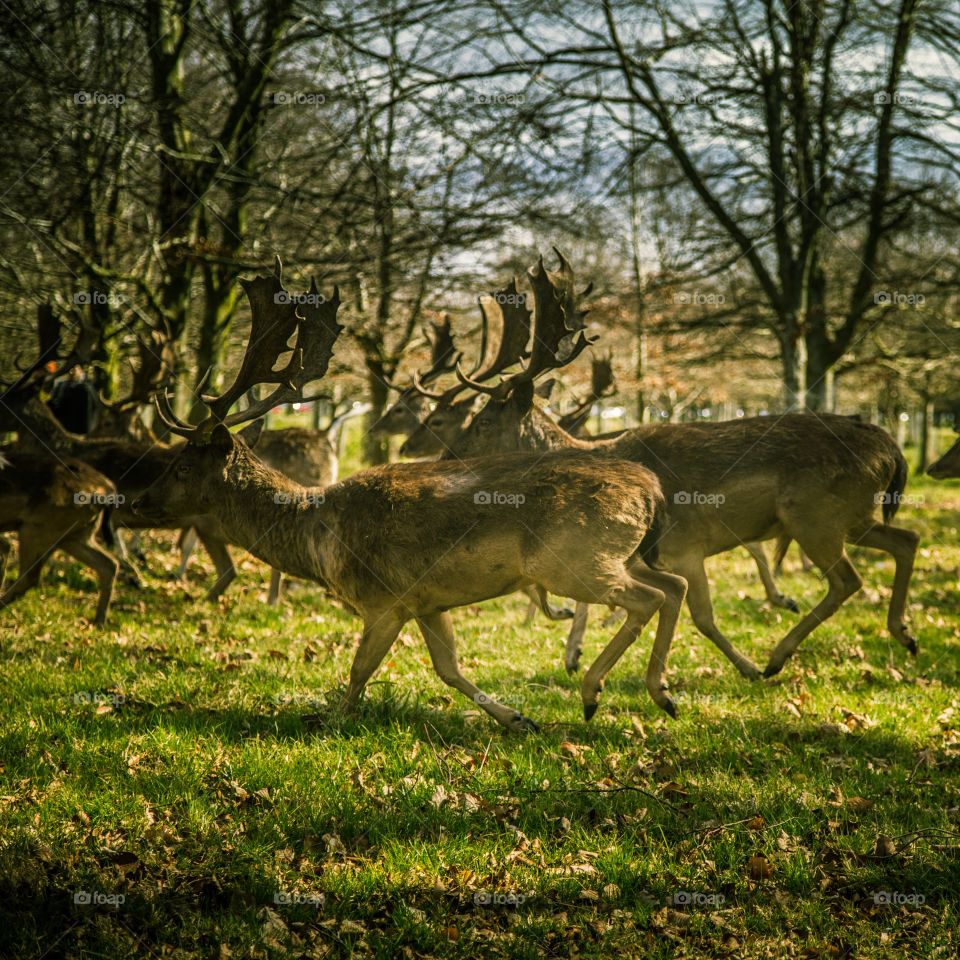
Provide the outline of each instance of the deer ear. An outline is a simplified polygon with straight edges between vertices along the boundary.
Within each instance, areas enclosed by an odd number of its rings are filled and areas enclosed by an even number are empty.
[[[519,410],[521,414],[525,413],[532,407],[534,400],[534,386],[533,382],[528,380],[518,383],[511,392],[510,397],[511,401]]]
[[[249,424],[239,431],[238,433],[246,443],[249,448],[253,449],[261,437],[264,426],[264,420],[261,418]]]
[[[548,401],[557,382],[557,378],[550,378],[539,385],[535,391],[535,395],[540,398]]]
[[[210,438],[210,444],[220,452],[227,454],[233,449],[234,443],[233,437],[227,427],[222,424],[217,424],[211,433]]]

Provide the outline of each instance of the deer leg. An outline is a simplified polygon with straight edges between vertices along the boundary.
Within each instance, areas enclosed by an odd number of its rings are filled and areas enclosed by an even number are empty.
[[[177,570],[176,577],[181,581],[186,578],[186,572],[189,560],[195,548],[198,538],[195,528],[191,527],[181,531],[178,542],[178,546],[180,550],[180,562]]]
[[[539,599],[537,597],[533,585],[528,585],[522,588],[522,592],[528,597],[528,603],[522,626],[529,626],[533,623],[536,613],[540,607]]]
[[[536,731],[538,727],[534,721],[524,716],[514,709],[499,703],[494,697],[484,693],[474,684],[465,678],[461,672],[457,655],[456,639],[450,614],[446,612],[416,618],[427,645],[435,671],[443,682],[465,694],[503,726],[515,732]]]
[[[895,561],[895,577],[888,612],[888,628],[893,636],[915,657],[918,652],[917,641],[907,630],[904,620],[907,594],[920,536],[913,531],[874,523],[861,532],[851,536],[850,541],[857,545],[884,551],[892,555]]]
[[[824,573],[829,585],[827,595],[791,629],[774,650],[764,671],[764,677],[773,676],[781,670],[786,660],[790,658],[804,638],[839,608],[843,602],[859,590],[862,584],[860,577],[846,555],[841,542],[838,548],[824,548],[807,551]]]
[[[708,582],[701,557],[696,557],[681,565],[673,564],[670,570],[686,579],[688,586],[687,603],[697,629],[705,636],[712,641],[733,664],[741,675],[749,679],[757,679],[761,674],[759,667],[743,654],[738,651],[718,628],[714,620]]]
[[[237,576],[237,572],[225,543],[220,539],[198,531],[198,536],[214,563],[217,571],[217,579],[206,595],[206,600],[214,600],[221,595]]]
[[[98,626],[104,626],[111,600],[118,568],[118,561],[109,554],[102,550],[88,539],[77,538],[66,540],[60,544],[61,548],[81,562],[87,564],[94,569],[98,577],[99,593],[94,623]]]
[[[767,560],[763,545],[757,542],[748,542],[743,544],[744,548],[750,553],[754,560],[768,600],[773,606],[787,609],[793,612],[799,612],[799,607],[795,601],[780,592],[777,588]]]
[[[272,606],[278,605],[281,591],[282,573],[278,568],[271,568],[271,578],[268,597],[268,604]]]
[[[572,674],[578,670],[588,618],[589,604],[578,601],[575,606],[573,621],[566,642],[564,664],[568,674]]]
[[[660,586],[660,576],[646,576],[646,571],[638,572],[634,581],[612,593],[611,599],[628,610],[627,619],[590,667],[585,675],[581,692],[585,719],[589,720],[596,712],[600,693],[603,689],[607,673],[635,640],[649,619],[667,604],[667,594]],[[683,591],[677,592],[674,582],[683,583],[680,577],[665,580],[671,575],[663,575],[662,583],[671,592],[671,608],[661,622],[647,675],[647,686],[655,702],[672,716],[676,716],[676,708],[672,699],[661,687],[670,640],[683,599]],[[653,661],[659,657],[662,661],[662,670],[657,671]],[[666,650],[663,649],[663,636],[666,630]],[[640,582],[641,575],[646,582]],[[655,681],[655,689],[650,688]]]
[[[382,615],[371,622],[365,621],[363,634],[351,667],[349,687],[344,698],[344,711],[349,714],[356,714],[359,699],[369,679],[381,663],[398,636],[404,621],[394,616]]]
[[[0,596],[0,609],[5,607],[39,584],[43,566],[55,548],[56,543],[50,543],[48,538],[35,534],[31,537],[31,530],[22,527],[19,533],[19,549],[18,553],[19,567],[17,579]]]

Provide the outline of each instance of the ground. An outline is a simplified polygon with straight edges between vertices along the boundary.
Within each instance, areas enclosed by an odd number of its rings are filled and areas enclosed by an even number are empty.
[[[595,718],[584,723],[577,683],[562,670],[563,623],[522,624],[526,600],[515,596],[456,612],[463,668],[482,688],[541,722],[539,734],[511,735],[433,675],[419,634],[406,632],[370,685],[358,719],[342,720],[338,706],[360,625],[307,585],[294,585],[278,610],[265,605],[268,568],[249,558],[219,606],[200,599],[213,571],[206,557],[194,559],[187,586],[171,582],[172,537],[147,541],[152,573],[143,592],[120,586],[106,630],[88,625],[95,599],[90,571],[73,564],[47,573],[42,591],[0,613],[0,677],[4,704],[0,761],[0,955],[15,957],[845,957],[956,956],[960,939],[960,714],[957,653],[960,484],[913,481],[897,521],[923,534],[908,610],[921,652],[913,659],[885,633],[883,611],[892,578],[892,561],[871,551],[852,552],[866,588],[804,643],[782,674],[770,681],[746,682],[682,616],[668,672],[681,714],[673,721],[653,705],[642,684],[649,629],[612,672]],[[760,664],[797,615],[767,606],[745,551],[709,562],[719,623]],[[808,610],[825,588],[792,551],[780,587]],[[597,610],[583,659],[588,665],[609,632]]]

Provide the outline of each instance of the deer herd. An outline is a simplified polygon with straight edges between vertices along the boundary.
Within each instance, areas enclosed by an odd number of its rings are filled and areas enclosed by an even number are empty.
[[[696,628],[714,643],[745,678],[776,675],[807,635],[862,586],[845,546],[850,543],[888,553],[896,563],[886,622],[891,635],[913,655],[918,648],[903,619],[919,536],[892,523],[904,491],[908,464],[887,432],[858,418],[795,413],[718,422],[658,423],[594,437],[583,429],[592,406],[613,391],[611,359],[595,358],[590,390],[569,414],[558,419],[549,412],[550,374],[572,363],[590,344],[571,265],[558,251],[559,268],[551,272],[541,260],[529,272],[534,311],[515,281],[481,301],[480,356],[466,373],[447,319],[433,327],[431,362],[371,428],[379,436],[404,435],[404,457],[434,457],[365,469],[337,482],[336,420],[325,430],[262,430],[263,415],[280,404],[307,401],[307,388],[325,377],[340,332],[338,295],[287,296],[278,259],[274,274],[241,281],[251,307],[251,331],[234,383],[219,396],[202,396],[205,418],[194,424],[177,418],[165,387],[176,358],[160,334],[142,341],[129,396],[104,405],[100,429],[84,436],[66,431],[43,400],[53,378],[89,357],[83,335],[65,355],[58,324],[41,309],[39,355],[0,392],[0,432],[17,433],[16,442],[0,449],[0,531],[15,531],[19,545],[18,577],[0,596],[2,608],[38,584],[43,564],[57,548],[94,568],[100,587],[94,622],[104,624],[118,570],[134,580],[137,529],[180,529],[182,576],[195,542],[203,543],[217,569],[207,597],[217,598],[237,575],[227,546],[238,545],[273,567],[269,601],[278,602],[281,573],[313,581],[364,622],[343,705],[354,712],[365,687],[408,621],[417,620],[437,675],[511,730],[536,729],[534,722],[481,690],[461,673],[451,609],[522,590],[548,618],[572,620],[564,658],[568,671],[577,669],[590,603],[626,611],[625,619],[583,677],[581,695],[586,719],[595,713],[606,676],[656,613],[657,625],[644,683],[654,701],[673,717],[677,710],[666,683],[667,657],[685,599]],[[793,540],[821,571],[827,592],[778,642],[763,669],[734,646],[715,621],[704,560],[742,546],[752,553],[770,603],[799,613],[797,605],[776,589],[761,543],[776,540],[778,561]],[[960,441],[927,471],[937,478],[960,476]],[[136,414],[152,398],[163,432],[184,442],[162,443]],[[0,586],[11,548],[0,535]],[[549,596],[573,599],[576,610],[551,605]],[[444,376],[457,381],[444,390],[434,389]]]

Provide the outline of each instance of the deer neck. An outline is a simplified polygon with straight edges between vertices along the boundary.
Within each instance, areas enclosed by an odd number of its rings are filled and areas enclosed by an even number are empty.
[[[590,449],[593,444],[575,437],[563,429],[540,408],[536,405],[531,408],[530,415],[522,420],[522,440],[521,449],[536,452],[565,448]]]
[[[214,512],[229,540],[246,548],[256,557],[289,574],[323,583],[323,536],[330,524],[332,511],[326,503],[323,489],[300,486],[280,472],[260,464],[242,463],[231,469],[224,495],[214,497]]]

